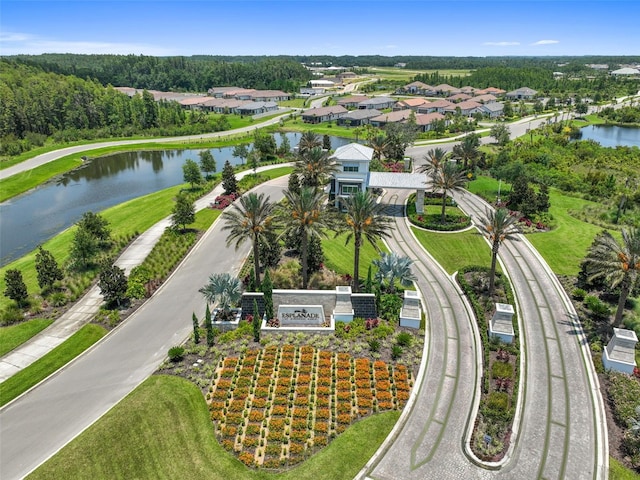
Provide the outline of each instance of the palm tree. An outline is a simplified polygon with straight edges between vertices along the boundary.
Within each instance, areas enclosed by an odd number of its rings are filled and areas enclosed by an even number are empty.
[[[372,159],[376,160],[381,161],[385,151],[387,149],[389,142],[384,134],[379,134],[369,140],[369,147],[374,150]]]
[[[612,289],[620,287],[620,295],[614,321],[614,326],[620,326],[626,301],[637,280],[640,269],[640,227],[632,230],[622,229],[622,243],[618,242],[607,230],[597,236],[587,255],[586,262],[589,267],[588,281],[601,277],[607,281]]]
[[[446,218],[445,214],[446,208],[447,192],[463,192],[468,179],[463,171],[458,169],[457,165],[447,161],[438,171],[433,180],[433,184],[434,190],[441,190],[442,196],[441,223],[445,223]]]
[[[322,141],[319,135],[310,130],[308,130],[302,134],[298,144],[298,153],[301,154],[316,147],[322,147]]]
[[[429,178],[433,180],[446,161],[447,153],[444,149],[438,147],[434,149],[430,149],[427,153],[423,158],[427,163],[419,167],[418,170],[419,173],[426,173]]]
[[[299,192],[284,191],[285,201],[279,212],[279,217],[283,226],[282,236],[297,235],[301,236],[300,249],[302,268],[302,275],[303,289],[307,289],[308,277],[308,247],[310,237],[317,237],[326,236],[326,231],[330,226],[332,222],[325,208],[323,192],[315,188],[306,186],[301,188]]]
[[[473,166],[480,153],[478,149],[480,142],[478,134],[471,134],[466,136],[465,136],[461,142],[453,147],[452,152],[452,158],[459,162],[463,161],[463,168],[466,170],[469,166]]]
[[[329,154],[320,147],[314,147],[299,154],[299,159],[295,165],[295,172],[298,176],[302,186],[318,187],[325,184],[330,176],[338,169],[336,164],[329,158]]]
[[[345,244],[349,243],[352,238],[354,241],[354,264],[353,285],[355,293],[359,291],[359,271],[360,249],[366,238],[378,252],[379,248],[377,241],[381,238],[390,236],[389,231],[391,228],[391,219],[382,215],[382,207],[368,191],[360,191],[344,199],[343,203],[346,209],[345,221],[348,232]]]
[[[214,303],[217,301],[222,313],[222,319],[229,319],[231,307],[239,301],[242,295],[240,279],[233,277],[228,273],[212,274],[209,278],[209,282],[198,291],[203,294],[208,303]]]
[[[395,282],[397,281],[404,287],[409,287],[416,277],[411,270],[411,266],[414,262],[408,257],[401,257],[394,252],[390,253],[382,252],[380,259],[373,260],[372,264],[378,268],[374,278],[382,284],[386,281],[388,290],[393,294],[395,291]]]
[[[259,247],[260,241],[264,241],[268,232],[273,229],[274,225],[274,204],[270,203],[268,198],[264,199],[264,194],[249,193],[237,199],[239,200],[233,203],[232,208],[224,211],[222,215],[226,223],[222,230],[229,230],[229,234],[227,238],[227,246],[234,242],[236,250],[246,239],[250,239],[252,243],[254,262],[254,270],[256,281],[256,285],[260,287],[260,270]]]
[[[520,240],[517,236],[518,231],[515,225],[518,218],[510,215],[507,209],[503,208],[495,210],[487,211],[485,216],[482,220],[481,225],[481,229],[490,241],[492,250],[489,291],[489,296],[493,295],[495,284],[495,274],[498,251],[502,243],[506,240]]]

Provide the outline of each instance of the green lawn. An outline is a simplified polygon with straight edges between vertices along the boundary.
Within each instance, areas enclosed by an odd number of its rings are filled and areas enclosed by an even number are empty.
[[[612,457],[609,457],[610,466],[609,473],[609,480],[640,480],[640,474],[636,473],[633,471],[624,467],[622,464]]]
[[[33,319],[19,324],[8,326],[0,327],[0,356],[4,355],[31,338],[50,325],[54,321],[51,319]]]
[[[82,353],[107,333],[103,327],[93,324],[89,324],[84,326],[67,340],[47,354],[2,383],[0,390],[0,406],[4,405],[41,381]]]
[[[489,246],[478,231],[474,229],[457,233],[443,233],[427,231],[412,227],[412,230],[421,244],[443,267],[447,273],[452,274],[465,266],[471,265],[490,266],[491,258]]]
[[[335,238],[331,232],[329,238],[322,240],[322,245],[325,258],[325,266],[330,269],[340,274],[353,274],[354,264],[354,248],[353,239],[345,246],[345,241],[347,234],[342,234]],[[373,260],[381,256],[369,242],[365,242],[360,251],[360,262],[359,271],[361,279],[366,279],[369,266]],[[388,251],[383,242],[379,245],[382,251]]]
[[[93,425],[30,475],[29,479],[58,479],[62,478],[87,479],[138,478],[197,480],[206,479],[304,480],[329,479],[352,479],[370,458],[393,427],[399,416],[399,411],[371,416],[355,424],[306,462],[290,471],[278,474],[249,469],[221,447],[215,438],[206,403],[199,389],[193,384],[181,378],[166,376],[152,376]]]
[[[568,214],[568,210],[580,210],[588,205],[594,205],[593,202],[566,195],[551,187],[550,192],[550,208],[549,213],[553,216],[556,226],[552,231],[527,235],[527,238],[540,253],[555,273],[561,275],[577,275],[581,261],[583,260],[596,234],[602,231],[601,227],[580,220]],[[480,177],[469,184],[469,190],[488,199],[493,200],[497,197],[499,184],[497,180],[486,177]],[[501,196],[505,198],[505,193],[510,190],[510,186],[503,182],[501,186]]]

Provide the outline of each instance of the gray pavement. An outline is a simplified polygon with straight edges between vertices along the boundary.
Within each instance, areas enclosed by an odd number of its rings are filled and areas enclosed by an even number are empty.
[[[96,315],[103,302],[99,287],[95,285],[65,313],[48,327],[15,349],[0,358],[0,382],[4,381],[31,364],[52,350],[66,340]],[[169,216],[154,225],[135,239],[133,243],[122,253],[115,263],[128,274],[132,268],[141,264],[151,251],[167,227],[172,224]],[[206,208],[214,201],[215,197],[223,193],[223,187],[219,184],[208,194],[196,201],[196,211]],[[257,168],[258,172],[281,167],[290,164],[278,164]],[[253,171],[245,171],[237,173],[239,179]]]

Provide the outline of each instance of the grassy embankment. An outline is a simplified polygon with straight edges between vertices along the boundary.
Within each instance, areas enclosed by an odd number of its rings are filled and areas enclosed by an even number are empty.
[[[75,358],[104,336],[107,332],[103,327],[92,324],[84,326],[67,340],[53,350],[0,384],[0,406],[4,405],[29,389]]]
[[[53,323],[53,319],[34,319],[18,324],[0,328],[0,357],[6,354]]]
[[[221,447],[215,438],[207,406],[200,390],[193,384],[181,378],[165,376],[152,376],[99,420],[28,477],[33,480],[58,478],[95,479],[127,478],[182,479],[200,479],[311,480],[319,478],[350,479],[363,467],[390,431],[398,418],[400,412],[391,412],[372,416],[358,422],[332,441],[330,445],[301,465],[289,471],[277,474],[249,469]]]

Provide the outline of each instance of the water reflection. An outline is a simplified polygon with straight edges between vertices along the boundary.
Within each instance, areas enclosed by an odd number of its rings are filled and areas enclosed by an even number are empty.
[[[0,205],[0,265],[5,265],[33,250],[40,244],[72,225],[87,211],[99,212],[111,206],[179,184],[183,183],[182,165],[188,158],[198,162],[200,150],[170,150],[123,152],[88,160],[81,167],[18,197],[12,199]],[[216,161],[217,171],[221,171],[224,164],[227,160],[233,165],[238,165],[241,160],[232,156],[233,146],[210,149]],[[286,133],[292,147],[298,144],[300,133]],[[332,145],[334,149],[350,141],[331,136]],[[281,144],[282,136],[274,135],[277,145]]]
[[[605,147],[628,146],[635,146],[640,147],[640,128],[632,127],[627,127],[600,125],[591,125],[580,129],[582,135],[580,140],[593,140]]]

